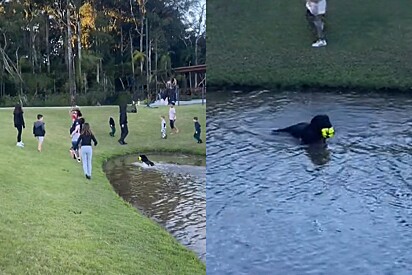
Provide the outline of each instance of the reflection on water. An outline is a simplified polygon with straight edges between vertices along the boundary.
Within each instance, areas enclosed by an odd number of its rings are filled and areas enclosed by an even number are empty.
[[[396,95],[370,94],[363,95],[315,92],[298,93],[292,92],[273,93],[262,91],[247,94],[233,93],[221,98],[209,94],[207,112],[207,237],[208,241],[207,258],[208,274],[412,274],[412,97]],[[271,129],[285,127],[298,122],[309,121],[314,115],[328,113],[337,135],[329,141],[328,148],[317,148],[301,146],[289,135],[271,135]]]
[[[205,185],[206,173],[204,157],[177,155],[155,155],[149,154],[149,159],[156,163],[154,167],[149,167],[137,161],[138,156],[129,156],[113,159],[106,164],[105,169],[108,178],[118,194],[142,212],[162,225],[180,242],[197,253],[201,259],[205,261],[206,249],[206,198]]]

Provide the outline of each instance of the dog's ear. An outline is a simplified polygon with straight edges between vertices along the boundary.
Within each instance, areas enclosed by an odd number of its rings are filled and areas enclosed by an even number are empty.
[[[313,117],[310,123],[311,124],[314,126],[318,126],[322,123],[321,122],[322,119],[320,115],[316,115],[318,116]]]
[[[322,128],[327,127],[331,127],[328,125],[331,125],[329,118],[327,115],[318,115],[312,118],[314,119],[311,120],[311,124],[316,127]]]

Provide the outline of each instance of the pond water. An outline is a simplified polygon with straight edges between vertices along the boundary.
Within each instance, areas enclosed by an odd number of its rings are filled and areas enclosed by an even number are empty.
[[[146,154],[156,165],[150,168],[138,161],[138,155],[133,155],[116,158],[107,162],[105,166],[106,175],[117,193],[125,200],[130,203],[140,211],[160,224],[180,242],[198,254],[200,259],[205,261],[206,251],[206,197],[205,186],[206,176],[205,157],[176,154]]]
[[[207,111],[207,269],[210,274],[412,274],[412,97],[404,95],[309,92],[275,92],[261,91],[250,93],[209,93]],[[285,127],[295,123],[309,121],[316,114],[328,114],[335,129],[335,137],[329,140],[327,149],[309,150],[288,135],[271,135],[271,129]]]

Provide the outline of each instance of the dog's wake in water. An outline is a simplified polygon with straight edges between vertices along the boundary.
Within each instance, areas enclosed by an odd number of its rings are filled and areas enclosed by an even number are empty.
[[[156,170],[163,173],[168,174],[189,175],[197,177],[205,177],[206,175],[206,167],[202,166],[184,165],[173,164],[167,163],[160,163],[162,162],[157,163],[156,162],[154,166],[150,166],[144,163],[140,162],[136,162],[132,164],[139,167],[140,167],[144,169],[152,170]]]

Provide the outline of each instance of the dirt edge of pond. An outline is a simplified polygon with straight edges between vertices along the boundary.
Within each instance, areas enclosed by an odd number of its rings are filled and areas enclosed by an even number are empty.
[[[154,219],[145,213],[146,212],[142,209],[134,207],[133,205],[118,194],[110,181],[107,177],[106,168],[107,164],[111,161],[118,158],[126,158],[130,156],[141,154],[145,154],[166,155],[170,156],[174,154],[181,154],[200,157],[203,156],[206,158],[206,154],[197,154],[189,150],[140,150],[142,151],[130,152],[124,154],[120,154],[122,153],[112,155],[103,159],[102,169],[111,188],[113,193],[115,194],[117,198],[122,200],[124,204],[133,209],[140,215],[148,219],[155,224],[161,228],[174,239],[182,246],[189,251],[196,253],[181,243],[162,225]],[[205,264],[207,263],[201,261]]]

